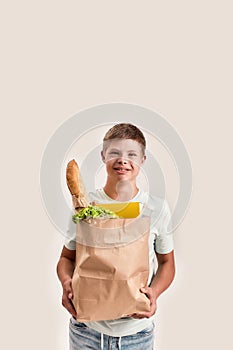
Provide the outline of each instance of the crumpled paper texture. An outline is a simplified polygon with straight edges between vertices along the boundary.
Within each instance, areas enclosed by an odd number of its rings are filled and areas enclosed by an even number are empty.
[[[148,284],[149,272],[149,250],[148,243],[150,228],[150,221],[149,217],[141,217],[134,219],[96,219],[92,225],[81,221],[77,226],[76,257],[76,265],[72,281],[72,285],[74,294],[73,303],[78,315],[76,320],[83,322],[115,319],[128,316],[133,313],[150,311],[150,302],[146,295],[140,292],[140,288]]]

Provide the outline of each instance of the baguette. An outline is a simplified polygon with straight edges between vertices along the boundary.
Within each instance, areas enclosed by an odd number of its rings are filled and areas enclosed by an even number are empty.
[[[80,171],[78,165],[74,159],[67,164],[66,173],[66,177],[67,185],[72,196],[73,204],[76,211],[80,210],[80,209],[88,206],[89,205],[89,201],[86,190],[81,178]]]

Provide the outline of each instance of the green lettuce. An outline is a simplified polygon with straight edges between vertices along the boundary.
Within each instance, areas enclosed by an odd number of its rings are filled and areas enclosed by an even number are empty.
[[[82,209],[77,213],[72,216],[72,219],[75,224],[76,224],[81,220],[87,220],[93,218],[118,218],[118,217],[113,211],[96,206],[89,205],[89,206]]]

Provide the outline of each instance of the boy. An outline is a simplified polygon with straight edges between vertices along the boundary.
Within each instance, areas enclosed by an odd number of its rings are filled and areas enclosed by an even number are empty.
[[[73,294],[71,284],[72,277],[75,266],[75,241],[66,239],[57,268],[58,275],[63,287],[63,294],[62,303],[72,316],[70,320],[70,350],[96,349],[152,350],[154,342],[154,317],[156,310],[156,301],[160,294],[168,288],[174,278],[175,270],[172,235],[167,233],[170,216],[169,208],[165,200],[151,196],[147,193],[141,191],[137,186],[136,179],[140,171],[140,168],[146,159],[145,153],[146,143],[143,133],[134,125],[125,123],[114,125],[106,134],[103,141],[102,159],[106,166],[107,178],[105,186],[94,193],[90,193],[90,198],[95,202],[105,203],[115,201],[138,201],[144,203],[144,209],[151,218],[149,245],[149,255],[150,263],[149,286],[142,287],[141,292],[146,294],[150,301],[150,311],[142,314],[134,314],[115,320],[82,323],[75,320],[77,315],[72,303]],[[156,274],[154,274],[154,257],[156,253],[158,264]]]

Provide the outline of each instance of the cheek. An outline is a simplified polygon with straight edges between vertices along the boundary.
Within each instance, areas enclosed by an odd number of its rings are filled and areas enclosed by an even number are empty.
[[[113,165],[114,162],[112,161],[107,161],[105,164],[107,172],[108,171],[110,171],[112,169]]]
[[[134,172],[137,176],[138,175],[141,169],[141,166],[137,164],[134,164]]]
[[[138,168],[139,170],[141,166],[141,162],[136,160],[137,161],[132,161],[130,162],[132,166],[136,169]]]

